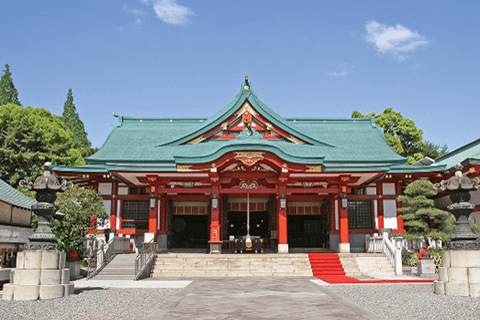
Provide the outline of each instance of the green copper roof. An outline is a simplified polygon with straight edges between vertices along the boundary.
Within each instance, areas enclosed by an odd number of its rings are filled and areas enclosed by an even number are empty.
[[[4,181],[0,179],[0,200],[11,205],[27,209],[31,209],[31,206],[37,202],[37,201],[23,194],[12,187]]]
[[[437,164],[445,165],[447,169],[453,167],[457,163],[461,163],[467,159],[480,159],[480,138],[460,147],[437,159]]]
[[[387,144],[382,129],[375,126],[373,119],[368,118],[358,119],[326,119],[310,118],[286,119],[281,117],[260,101],[250,86],[248,90],[244,89],[245,82],[236,98],[213,117],[200,119],[184,118],[136,118],[120,116],[118,124],[112,127],[107,140],[97,153],[87,159],[87,166],[76,167],[74,171],[91,172],[98,170],[106,170],[105,166],[118,168],[138,164],[135,168],[142,167],[142,164],[150,164],[143,169],[151,168],[155,164],[169,164],[173,168],[176,163],[203,163],[211,161],[230,151],[249,150],[268,151],[273,153],[287,161],[304,164],[368,164],[377,167],[387,167],[404,164],[406,159],[397,155]],[[207,140],[191,145],[186,143],[220,125],[241,107],[247,99],[252,107],[273,125],[306,142],[305,144],[298,144],[285,140],[270,140],[264,139],[256,133],[249,137],[241,132],[237,139],[227,140]],[[56,167],[56,170],[70,171],[66,168]]]

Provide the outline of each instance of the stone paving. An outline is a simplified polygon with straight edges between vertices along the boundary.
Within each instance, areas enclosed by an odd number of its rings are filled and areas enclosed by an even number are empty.
[[[296,278],[248,277],[239,277],[237,278],[216,278],[196,279],[186,287],[174,295],[160,308],[153,310],[147,319],[192,319],[201,320],[214,319],[247,320],[273,319],[277,320],[286,319],[376,319],[376,315],[360,308],[339,296],[325,289],[318,280],[314,284],[309,277]]]

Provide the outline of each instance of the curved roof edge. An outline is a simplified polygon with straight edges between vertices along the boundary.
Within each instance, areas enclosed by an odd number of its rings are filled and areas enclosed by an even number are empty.
[[[307,164],[322,164],[325,157],[301,157],[289,154],[285,152],[281,149],[277,147],[260,144],[253,143],[247,146],[239,144],[240,145],[232,145],[224,146],[216,150],[212,153],[207,155],[201,156],[175,156],[174,158],[176,163],[188,164],[193,163],[204,163],[211,162],[217,159],[225,154],[229,152],[240,151],[246,151],[250,150],[270,152],[278,156],[284,160],[294,163]]]

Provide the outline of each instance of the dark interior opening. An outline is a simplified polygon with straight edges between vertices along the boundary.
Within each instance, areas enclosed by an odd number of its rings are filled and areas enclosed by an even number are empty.
[[[208,248],[208,216],[204,215],[174,215],[171,226],[171,237],[172,241],[171,244],[172,248]]]
[[[291,215],[287,217],[288,229],[288,243],[290,247],[295,248],[315,248],[324,247],[325,242],[323,232],[323,220],[321,215],[299,215],[297,216]]]
[[[228,221],[227,223],[228,233],[229,236],[234,236],[238,238],[247,235],[247,212],[229,212],[227,217]],[[262,238],[269,238],[269,227],[268,212],[250,212],[250,236],[258,236]]]

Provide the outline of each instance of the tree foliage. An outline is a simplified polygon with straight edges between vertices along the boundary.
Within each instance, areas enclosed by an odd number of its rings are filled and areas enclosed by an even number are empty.
[[[443,156],[447,154],[448,150],[447,146],[444,144],[443,146],[437,145],[431,142],[425,141],[426,142],[422,142],[421,147],[422,153],[424,157],[428,157],[432,159],[436,159]]]
[[[73,138],[75,148],[88,149],[91,147],[91,143],[88,139],[84,124],[81,120],[76,110],[76,107],[74,103],[73,93],[70,87],[67,94],[67,100],[65,101],[63,114],[62,115],[62,119],[65,124],[73,133]]]
[[[431,182],[424,180],[416,180],[408,185],[405,189],[404,194],[398,197],[397,201],[402,202],[402,207],[397,209],[397,211],[403,213],[404,226],[408,235],[415,237],[423,236],[426,237],[439,238],[443,240],[448,240],[450,236],[454,231],[456,226],[454,217],[448,213],[434,207],[434,200],[428,199],[438,193]]]
[[[386,108],[381,114],[377,115],[375,113],[363,114],[355,109],[352,113],[352,118],[375,117],[375,123],[384,130],[386,140],[390,147],[398,154],[408,159],[407,163],[411,164],[421,159],[426,156],[428,156],[434,159],[446,153],[448,148],[445,146],[441,147],[429,142],[423,142],[423,131],[417,127],[414,121],[404,117],[400,112],[396,112],[393,108]]]
[[[52,220],[51,224],[53,233],[55,234],[58,240],[59,248],[63,251],[77,251],[82,257],[84,249],[84,238],[91,228],[96,233],[98,233],[97,229],[108,217],[103,205],[102,199],[96,191],[87,189],[82,189],[75,185],[74,187],[58,195],[57,203],[60,212],[65,214],[64,220]]]
[[[9,103],[13,103],[19,105],[21,105],[18,97],[18,93],[15,87],[11,76],[12,76],[8,65],[6,63],[4,73],[0,79],[0,105],[4,105]]]
[[[35,177],[42,172],[43,164],[48,161],[58,165],[80,165],[85,163],[79,150],[74,148],[72,133],[64,124],[59,117],[42,108],[23,107],[15,104],[0,105],[0,177],[14,187],[18,187],[18,182],[22,179]]]

